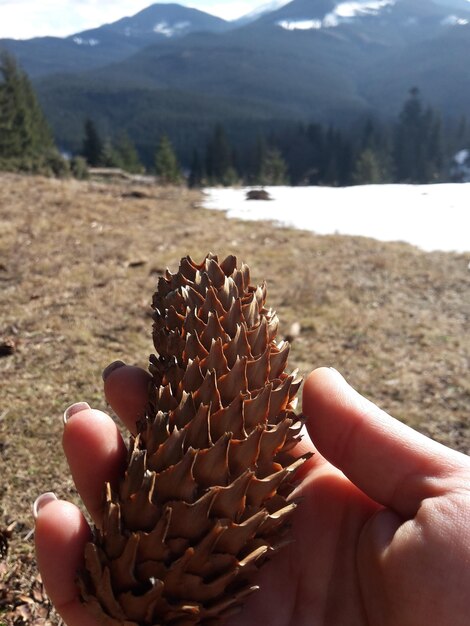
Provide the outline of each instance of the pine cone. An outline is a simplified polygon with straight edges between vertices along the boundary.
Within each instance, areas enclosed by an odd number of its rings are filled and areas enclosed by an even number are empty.
[[[84,572],[79,576],[83,599],[104,618],[104,623],[124,626],[220,624],[239,610],[245,597],[258,588],[252,579],[261,565],[287,541],[288,521],[297,503],[286,500],[293,489],[292,477],[307,457],[293,458],[290,452],[300,438],[301,418],[293,412],[295,396],[301,381],[284,372],[290,345],[274,342],[279,322],[275,313],[265,308],[266,286],[251,286],[249,269],[244,263],[238,270],[236,257],[230,256],[219,264],[216,256],[210,255],[199,265],[184,257],[177,273],[160,278],[153,300],[154,317],[153,338],[158,355],[150,358],[151,383],[147,413],[139,422],[137,437],[131,438],[127,469],[116,492],[106,485],[106,503],[102,527],[86,547]]]

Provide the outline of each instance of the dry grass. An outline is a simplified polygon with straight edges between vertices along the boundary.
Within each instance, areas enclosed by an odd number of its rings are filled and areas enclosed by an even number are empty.
[[[31,502],[43,491],[53,490],[61,497],[76,498],[61,450],[61,413],[72,401],[85,400],[97,408],[106,409],[101,390],[101,369],[117,357],[145,367],[151,350],[149,304],[158,274],[168,266],[175,271],[180,257],[189,254],[198,261],[210,250],[222,256],[233,253],[250,264],[254,283],[267,279],[270,305],[278,310],[282,334],[293,321],[300,321],[303,331],[292,347],[290,365],[305,374],[317,365],[332,365],[345,374],[356,387],[393,414],[444,443],[468,453],[470,449],[469,399],[470,331],[470,254],[425,253],[405,244],[386,244],[363,238],[324,236],[274,227],[269,224],[228,221],[224,214],[196,208],[200,195],[185,190],[145,187],[143,198],[128,197],[129,185],[68,181],[0,175],[0,342],[14,341],[14,354],[0,358],[0,458],[2,463],[0,527],[17,522],[8,564],[25,558],[24,573],[15,579],[26,594],[31,587]],[[56,624],[54,616],[36,624]]]

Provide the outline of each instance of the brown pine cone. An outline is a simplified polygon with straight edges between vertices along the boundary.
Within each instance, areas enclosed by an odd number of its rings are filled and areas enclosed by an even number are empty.
[[[153,298],[154,319],[153,336],[157,355],[150,358],[151,383],[147,413],[138,423],[138,435],[131,439],[126,472],[116,492],[106,485],[106,504],[102,526],[86,549],[86,566],[79,579],[83,597],[107,624],[133,626],[220,624],[240,609],[246,596],[256,590],[256,572],[267,559],[287,541],[288,521],[297,503],[289,500],[294,474],[307,457],[294,458],[290,452],[300,439],[301,418],[292,411],[300,381],[284,372],[290,344],[275,342],[278,320],[275,312],[265,307],[266,286],[251,286],[249,268],[231,256],[220,262],[210,253],[199,266],[188,257],[182,259],[178,272],[161,278]]]

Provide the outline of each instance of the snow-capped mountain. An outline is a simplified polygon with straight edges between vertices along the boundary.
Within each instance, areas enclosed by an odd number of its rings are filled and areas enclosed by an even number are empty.
[[[335,30],[364,38],[369,41],[376,41],[393,45],[400,43],[426,39],[443,33],[447,29],[467,25],[470,21],[470,2],[466,0],[295,0],[262,18],[267,23],[290,31],[301,30]]]
[[[125,17],[115,22],[96,28],[76,33],[66,38],[52,37],[44,37],[25,40],[0,39],[0,49],[4,48],[13,54],[32,78],[55,74],[90,70],[118,62],[130,57],[147,46],[157,42],[181,38],[195,32],[210,33],[221,33],[231,28],[232,24],[222,19],[201,11],[176,4],[154,4],[130,17]]]
[[[274,0],[265,3],[234,21],[232,25],[239,27],[248,24],[257,20],[264,15],[268,14],[276,10],[289,3],[292,0]]]
[[[99,28],[80,33],[79,38],[85,41],[90,40],[99,41],[101,37],[106,39],[111,35],[115,35],[129,39],[137,39],[141,41],[154,41],[159,37],[170,38],[183,36],[195,32],[222,32],[230,28],[229,22],[199,10],[182,6],[177,4],[154,4],[130,17],[125,17],[113,23],[105,25]],[[72,36],[73,41],[78,36]]]

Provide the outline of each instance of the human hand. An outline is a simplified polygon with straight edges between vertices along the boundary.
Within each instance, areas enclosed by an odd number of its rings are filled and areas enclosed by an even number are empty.
[[[260,591],[249,598],[241,615],[231,619],[227,626],[253,626],[263,622],[275,626],[436,626],[468,624],[470,597],[470,459],[427,438],[394,420],[354,391],[337,372],[324,368],[314,371],[304,384],[303,403],[308,433],[300,445],[301,453],[316,448],[317,452],[302,468],[303,481],[296,494],[304,498],[293,516],[293,541],[259,571]],[[91,531],[81,513],[73,504],[45,497],[36,506],[36,546],[38,562],[46,589],[68,626],[100,626],[79,599],[75,579]],[[99,524],[103,483],[116,483],[125,463],[126,448],[113,421],[106,414],[78,405],[70,415],[64,430],[63,445],[77,489],[94,522]],[[136,368],[122,367],[111,372],[105,383],[105,393],[111,406],[131,430],[145,402],[148,374]]]

